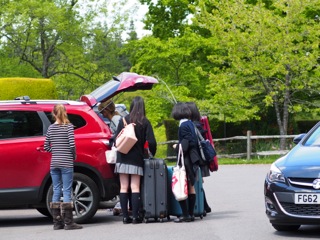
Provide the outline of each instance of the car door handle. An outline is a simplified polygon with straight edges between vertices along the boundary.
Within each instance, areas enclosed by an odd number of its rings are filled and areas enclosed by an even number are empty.
[[[44,146],[39,146],[41,147],[37,147],[36,150],[40,152],[45,152],[44,148],[42,147]]]

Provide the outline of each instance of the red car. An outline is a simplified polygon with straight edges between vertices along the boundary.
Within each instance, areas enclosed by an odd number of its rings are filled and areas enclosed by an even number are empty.
[[[110,165],[106,162],[105,151],[110,149],[109,142],[112,133],[109,127],[94,110],[97,104],[108,99],[121,92],[145,89],[151,89],[153,85],[159,82],[154,78],[133,73],[123,73],[106,83],[90,94],[81,97],[80,101],[54,100],[33,100],[26,97],[8,101],[0,101],[0,209],[22,207],[35,208],[41,213],[47,216],[51,216],[49,205],[52,197],[52,187],[49,169],[51,155],[43,150],[45,135],[49,125],[53,122],[51,112],[55,104],[60,103],[65,105],[70,120],[75,127],[75,134],[77,157],[74,167],[75,172],[73,189],[74,213],[75,222],[83,223],[91,219],[99,208],[105,206],[105,202],[114,198],[119,194],[119,182],[114,173],[114,165]]]

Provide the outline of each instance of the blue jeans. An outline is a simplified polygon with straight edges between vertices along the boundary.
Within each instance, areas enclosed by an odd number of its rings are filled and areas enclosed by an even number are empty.
[[[61,198],[63,192],[63,202],[72,202],[71,193],[72,193],[73,173],[73,168],[51,168],[50,171],[53,187],[53,193],[52,202],[61,202]]]

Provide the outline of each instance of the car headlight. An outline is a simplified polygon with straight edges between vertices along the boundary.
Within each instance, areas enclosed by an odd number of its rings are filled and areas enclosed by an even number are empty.
[[[268,177],[269,181],[274,182],[285,182],[285,179],[283,174],[275,164],[274,162],[271,166],[270,171],[268,175]]]

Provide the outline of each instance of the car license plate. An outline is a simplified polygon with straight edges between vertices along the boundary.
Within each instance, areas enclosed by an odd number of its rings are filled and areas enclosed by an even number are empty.
[[[295,204],[320,204],[320,194],[310,193],[296,193],[295,196]]]

